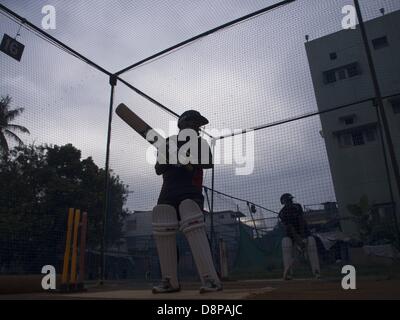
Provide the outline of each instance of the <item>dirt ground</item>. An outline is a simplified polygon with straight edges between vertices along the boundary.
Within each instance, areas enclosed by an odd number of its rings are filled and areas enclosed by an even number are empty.
[[[224,283],[224,290],[221,292],[202,295],[198,293],[198,283],[184,283],[182,292],[165,295],[153,295],[151,292],[151,284],[147,283],[121,282],[110,282],[102,286],[94,285],[88,285],[87,292],[69,294],[53,293],[36,293],[26,294],[0,295],[0,299],[41,299],[49,300],[58,299],[67,300],[76,299],[80,300],[105,299],[118,299],[149,300],[153,299],[190,300],[204,299],[209,300],[219,299],[224,300],[260,299],[265,300],[287,299],[292,300],[337,300],[360,299],[385,299],[396,300],[400,299],[400,279],[382,279],[365,278],[357,280],[357,286],[356,290],[342,290],[340,279],[321,279],[323,280],[300,279],[288,281],[283,281],[279,279],[273,280],[256,280],[228,281]]]
[[[340,280],[332,281],[317,281],[313,280],[309,281],[295,281],[285,282],[281,285],[277,285],[276,290],[264,293],[257,293],[246,298],[255,299],[267,299],[310,300],[355,300],[353,299],[368,300],[370,299],[375,300],[381,299],[386,300],[400,300],[400,279],[392,280],[378,280],[360,279],[357,283],[357,288],[354,290],[343,290],[341,286]]]

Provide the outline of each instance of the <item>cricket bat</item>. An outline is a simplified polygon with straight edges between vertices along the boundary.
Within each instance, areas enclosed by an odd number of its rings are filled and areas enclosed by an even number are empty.
[[[116,109],[116,114],[133,129],[140,135],[150,143],[153,144],[159,141],[166,140],[159,134],[142,119],[125,105],[126,104],[120,103]],[[155,137],[158,137],[154,141],[150,141],[147,139],[150,132],[153,132]]]
[[[140,135],[150,143],[154,145],[156,142],[160,142],[161,146],[165,142],[165,138],[158,133],[142,119],[125,105],[126,104],[120,103],[116,109],[116,114],[133,129]],[[168,163],[166,155],[160,152],[159,151],[158,157],[165,161],[165,163]],[[153,131],[151,135],[157,138],[152,141],[148,140],[148,136],[151,131]],[[184,166],[189,170],[191,170],[191,164]],[[171,140],[169,143],[172,144]]]

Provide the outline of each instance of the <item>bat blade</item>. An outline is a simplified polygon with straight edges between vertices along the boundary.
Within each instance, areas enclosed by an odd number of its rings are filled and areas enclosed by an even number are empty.
[[[157,141],[159,146],[166,142],[164,137],[163,137],[155,130],[151,127],[141,118],[135,113],[126,106],[126,105],[122,103],[118,105],[115,111],[117,115],[133,129],[138,133],[147,141],[155,147],[157,147],[154,145]],[[161,161],[166,162],[167,156],[160,150],[158,150],[158,160]],[[149,140],[148,138],[152,138],[154,140]],[[151,135],[148,134],[151,133]]]
[[[116,114],[133,129],[145,139],[150,143],[153,144],[161,139],[164,140],[164,138],[159,134],[142,119],[138,115],[128,108],[125,104],[121,103],[116,109]],[[149,133],[152,133],[151,137],[158,137],[152,141],[148,140]]]

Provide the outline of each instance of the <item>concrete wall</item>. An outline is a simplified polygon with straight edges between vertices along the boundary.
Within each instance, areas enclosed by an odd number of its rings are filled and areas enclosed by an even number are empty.
[[[321,115],[321,121],[340,214],[343,217],[350,216],[346,205],[357,203],[362,195],[367,195],[371,204],[390,202],[389,188],[379,130],[377,130],[377,139],[364,145],[344,147],[340,145],[336,132],[342,130],[358,128],[368,124],[372,125],[378,122],[375,108],[371,102],[364,102],[351,107]],[[360,28],[354,30],[344,30],[310,42],[306,43],[306,48],[318,107],[320,111],[370,98],[375,96],[364,48],[361,37]],[[382,92],[384,96],[400,93],[400,30],[398,21],[400,21],[400,10],[367,22],[366,27],[370,43],[375,38],[386,36],[388,40],[389,46],[378,50],[372,49],[373,56],[378,74]],[[331,83],[325,83],[323,72],[329,70],[334,69],[354,62],[358,63],[361,74],[354,77],[341,80]],[[400,158],[400,114],[394,114],[390,101],[385,101],[385,109],[389,119],[391,132],[398,159]],[[357,228],[349,221],[344,220],[342,227],[345,232],[352,234],[357,234]],[[347,125],[339,119],[345,116],[355,116],[355,123]],[[398,193],[396,187],[393,183],[397,212],[400,212]],[[337,59],[331,60],[330,55],[334,51],[337,55]],[[394,183],[393,173],[391,169],[391,179]]]

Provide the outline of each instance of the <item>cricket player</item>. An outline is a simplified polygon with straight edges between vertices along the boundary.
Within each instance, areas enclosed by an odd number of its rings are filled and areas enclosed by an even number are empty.
[[[294,259],[295,250],[297,249],[308,257],[311,267],[313,273],[316,278],[320,278],[320,269],[319,260],[316,243],[308,228],[307,223],[304,218],[304,213],[300,204],[292,202],[294,198],[290,193],[286,193],[281,196],[280,200],[283,207],[279,213],[279,217],[285,229],[286,234],[282,241],[282,252],[283,256],[284,272],[283,276],[284,280],[290,280],[292,277],[292,270]]]
[[[203,177],[203,170],[213,168],[211,151],[207,142],[199,136],[200,128],[210,122],[198,112],[191,110],[183,113],[178,121],[179,134],[168,138],[166,142],[167,163],[160,163],[160,157],[155,166],[156,173],[163,176],[163,183],[157,205],[153,210],[153,233],[158,252],[162,276],[161,284],[153,288],[153,293],[168,293],[180,291],[180,286],[177,273],[177,252],[176,235],[179,229],[183,232],[187,239],[201,279],[202,285],[199,293],[213,292],[222,290],[222,286],[214,265],[206,232],[203,211],[204,198],[202,193]],[[182,159],[177,156],[179,162],[172,161],[171,156],[186,145],[188,140],[192,148],[185,153],[191,159],[189,164],[182,164]],[[180,142],[181,135],[188,132],[194,134],[195,140],[190,142],[190,138]],[[177,149],[171,153],[173,147]]]

